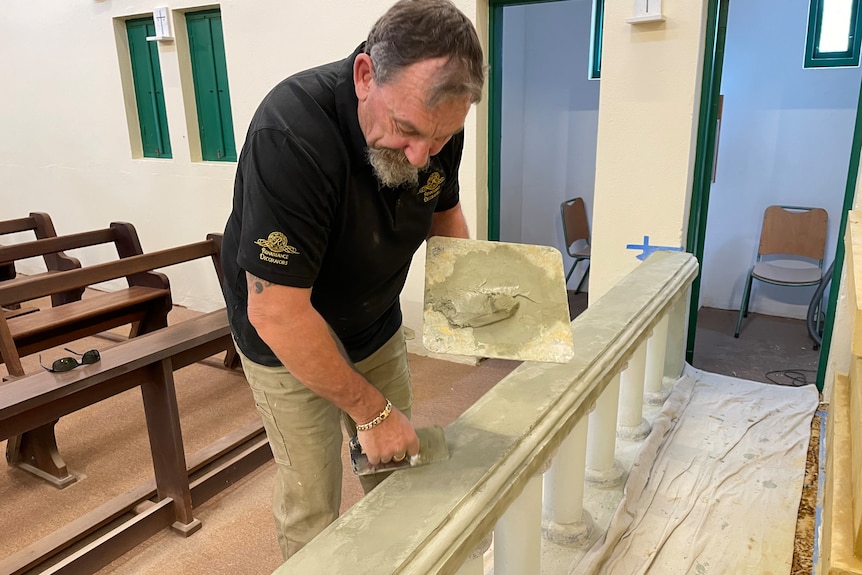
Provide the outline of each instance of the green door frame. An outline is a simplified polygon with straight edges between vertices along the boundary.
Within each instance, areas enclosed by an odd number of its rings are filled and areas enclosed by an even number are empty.
[[[862,81],[857,106],[857,112],[851,149],[847,181],[835,254],[826,317],[822,339],[816,383],[818,390],[822,392],[825,384],[825,376],[831,344],[840,287],[841,272],[843,268],[845,253],[845,244],[844,240],[849,212],[853,207],[862,152]]]
[[[501,214],[500,195],[501,140],[502,132],[502,68],[503,26],[504,8],[510,6],[535,4],[553,2],[562,0],[489,0],[489,91],[488,104],[489,112],[488,145],[488,240],[498,241],[500,234],[500,218]]]
[[[699,262],[699,270],[691,288],[688,327],[685,359],[690,364],[693,358],[702,272],[702,266],[705,241],[708,206],[715,154],[719,99],[722,76],[729,0],[708,0],[706,34],[703,61],[703,70],[693,182],[688,228],[686,238],[686,251],[693,254]]]

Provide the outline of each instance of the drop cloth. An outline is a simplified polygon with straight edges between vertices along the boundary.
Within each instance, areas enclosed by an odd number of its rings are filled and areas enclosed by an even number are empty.
[[[789,575],[791,566],[797,512],[802,489],[811,421],[820,399],[814,385],[796,388],[759,383],[707,373],[689,367],[665,404],[630,471],[623,498],[605,535],[570,572],[574,575],[692,574],[697,575]]]

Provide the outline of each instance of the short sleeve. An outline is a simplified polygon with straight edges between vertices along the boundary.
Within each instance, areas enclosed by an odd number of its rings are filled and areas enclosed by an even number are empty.
[[[445,171],[448,175],[445,181],[435,208],[435,212],[441,212],[452,208],[459,204],[460,198],[459,169],[463,150],[464,138],[463,130],[453,136],[443,149],[438,156],[439,160],[443,165]]]
[[[314,151],[302,146],[289,132],[273,129],[260,129],[250,134],[238,167],[242,178],[243,194],[242,232],[240,237],[237,260],[239,265],[253,275],[277,284],[299,287],[311,287],[317,277],[326,248],[337,204],[337,200],[332,183],[327,178]]]

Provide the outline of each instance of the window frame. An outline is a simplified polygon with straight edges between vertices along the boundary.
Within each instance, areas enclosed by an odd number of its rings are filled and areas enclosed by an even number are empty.
[[[804,68],[858,67],[860,63],[860,44],[862,40],[862,0],[852,0],[850,23],[850,38],[848,50],[840,52],[820,52],[818,48],[822,32],[824,0],[810,0],[807,32],[804,61]]]
[[[603,33],[604,0],[593,0],[592,22],[590,44],[589,79],[599,80],[601,77],[602,38]]]

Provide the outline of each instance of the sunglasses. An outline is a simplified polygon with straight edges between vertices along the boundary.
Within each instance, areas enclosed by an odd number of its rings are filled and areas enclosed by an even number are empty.
[[[81,354],[67,348],[63,348],[67,351],[80,357],[80,361],[72,357],[65,357],[55,360],[50,368],[45,366],[42,362],[41,354],[39,357],[40,364],[44,369],[50,372],[65,372],[70,371],[80,366],[92,364],[100,361],[100,355],[98,350],[93,349]]]

